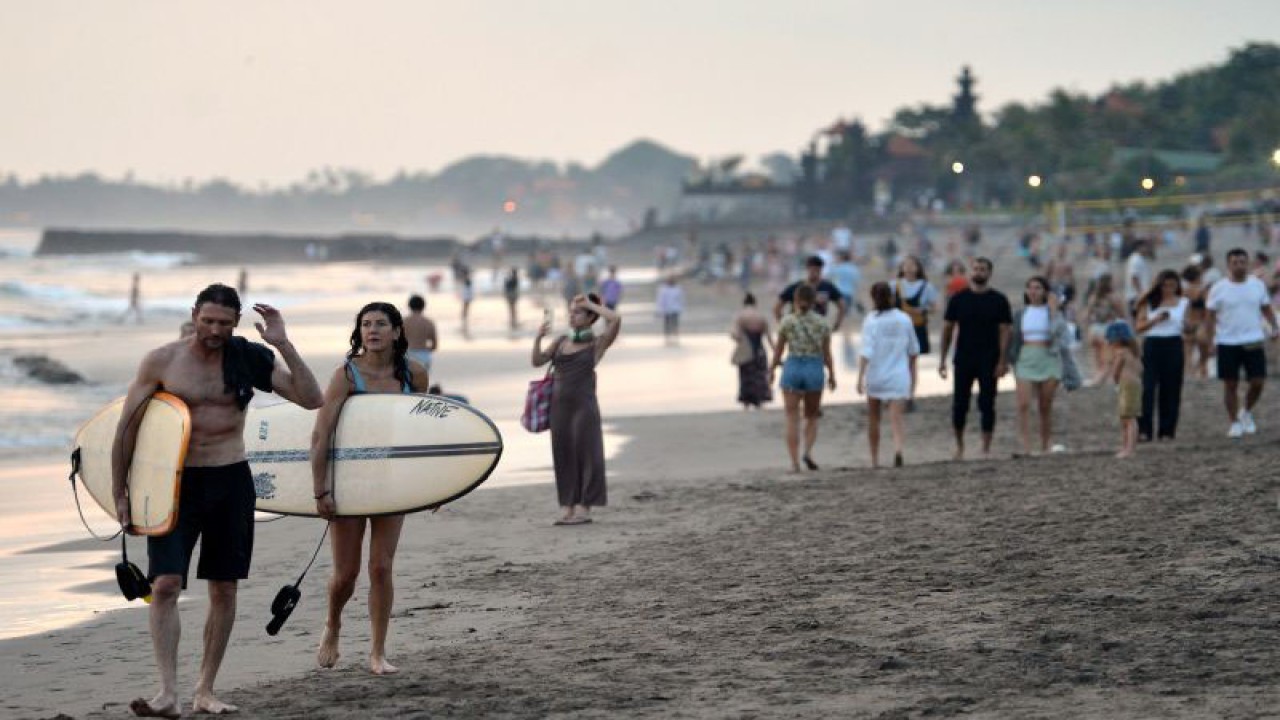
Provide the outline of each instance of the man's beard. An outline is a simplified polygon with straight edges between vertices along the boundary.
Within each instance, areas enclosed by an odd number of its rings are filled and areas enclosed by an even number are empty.
[[[972,283],[978,286],[985,286],[989,280],[984,277],[975,277],[970,278]]]

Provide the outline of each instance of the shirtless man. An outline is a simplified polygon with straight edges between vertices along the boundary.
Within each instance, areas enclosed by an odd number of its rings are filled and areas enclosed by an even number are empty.
[[[191,413],[191,433],[182,477],[177,528],[166,537],[148,537],[149,576],[153,583],[149,625],[161,683],[160,693],[151,700],[135,699],[129,706],[137,716],[176,718],[181,714],[176,686],[177,652],[181,628],[177,600],[186,583],[189,562],[197,539],[204,535],[197,577],[208,581],[210,604],[204,632],[205,645],[199,678],[192,701],[192,713],[236,713],[237,708],[217,700],[212,691],[234,621],[238,580],[247,578],[252,551],[255,493],[243,442],[245,411],[255,388],[276,393],[308,409],[320,408],[324,400],[318,384],[287,336],[283,319],[278,309],[262,304],[253,306],[264,322],[254,324],[264,341],[277,350],[282,363],[268,347],[233,336],[242,309],[235,289],[216,283],[200,292],[191,311],[196,333],[153,350],[145,356],[129,389],[112,449],[112,481],[118,519],[128,529],[131,520],[125,480],[142,414],[136,412],[158,388],[182,398]]]
[[[404,333],[408,346],[407,352],[409,357],[422,363],[427,370],[431,369],[432,357],[438,346],[437,334],[435,324],[424,315],[425,301],[421,296],[415,294],[410,297],[408,303],[410,314],[404,318]]]

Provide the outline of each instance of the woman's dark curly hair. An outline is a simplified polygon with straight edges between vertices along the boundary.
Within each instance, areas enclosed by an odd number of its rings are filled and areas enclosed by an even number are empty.
[[[392,304],[384,302],[372,302],[363,307],[357,314],[355,318],[355,325],[350,338],[350,350],[347,354],[347,359],[351,360],[362,354],[364,349],[361,334],[361,324],[365,315],[372,312],[379,312],[387,316],[393,328],[400,331],[393,343],[394,361],[394,375],[403,384],[411,384],[411,377],[406,358],[408,343],[403,330],[404,324],[402,316],[398,309]]]

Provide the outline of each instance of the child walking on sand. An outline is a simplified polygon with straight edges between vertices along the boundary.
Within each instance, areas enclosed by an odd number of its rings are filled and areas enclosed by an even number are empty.
[[[1121,449],[1115,454],[1118,459],[1132,456],[1136,447],[1138,432],[1137,420],[1141,412],[1143,366],[1138,345],[1131,327],[1125,321],[1116,321],[1107,326],[1104,337],[1111,350],[1111,363],[1094,379],[1097,383],[1109,377],[1119,386],[1118,414],[1121,422]]]

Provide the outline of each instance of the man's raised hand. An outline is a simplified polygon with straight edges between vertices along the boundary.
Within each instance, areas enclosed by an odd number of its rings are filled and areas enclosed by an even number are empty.
[[[287,335],[284,320],[279,310],[269,305],[262,303],[258,303],[253,306],[254,310],[262,316],[264,322],[255,322],[255,327],[265,342],[273,346],[278,345],[287,341]]]

